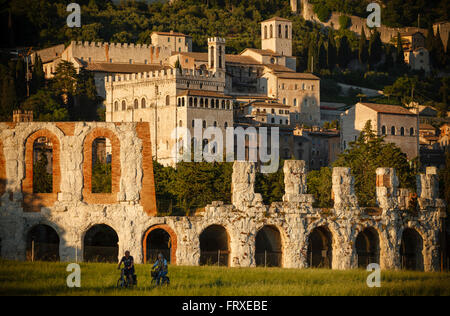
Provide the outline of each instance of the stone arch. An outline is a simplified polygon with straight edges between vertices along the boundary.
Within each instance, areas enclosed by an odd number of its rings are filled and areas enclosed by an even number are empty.
[[[230,250],[230,238],[227,230],[223,225],[214,224],[205,228],[202,232],[199,237],[200,247],[200,265],[218,265],[229,266]]]
[[[332,268],[333,250],[333,236],[328,226],[324,225],[312,228],[308,236],[307,241],[307,260],[309,267],[314,268]]]
[[[120,162],[120,143],[119,139],[114,132],[109,129],[97,127],[90,131],[86,137],[83,144],[83,200],[89,204],[112,204],[117,202],[117,194],[120,190],[121,165]],[[94,141],[99,138],[107,138],[110,140],[112,149],[111,162],[111,193],[92,193],[92,146]]]
[[[357,236],[354,244],[358,262],[358,267],[362,268],[366,268],[369,264],[374,263],[380,264],[380,239],[378,231],[372,227],[367,227],[360,232]]]
[[[158,239],[157,242],[158,248],[153,248],[153,249],[163,253],[166,259],[172,264],[176,264],[177,238],[175,231],[171,227],[166,224],[158,224],[153,226],[152,226],[145,232],[142,243],[143,245],[143,253],[144,263],[148,262],[152,254],[150,254],[149,251],[152,247],[151,243],[152,235]],[[159,247],[167,241],[167,245],[167,248],[160,249]],[[167,235],[169,238],[167,240]]]
[[[413,228],[407,228],[403,230],[401,236],[400,253],[401,265],[402,269],[423,271],[424,269],[423,246],[424,240],[422,236],[417,229]]]
[[[26,259],[30,261],[59,261],[60,259],[59,249],[60,245],[60,238],[57,232],[57,230],[50,225],[45,223],[40,223],[30,227],[26,235]]]
[[[25,141],[25,177],[22,183],[23,203],[24,211],[29,212],[40,212],[41,207],[50,207],[56,202],[60,187],[61,176],[60,171],[60,142],[58,137],[52,132],[47,129],[43,129],[36,131],[27,137]],[[34,167],[33,162],[34,148],[34,144],[36,140],[43,137],[47,138],[52,144],[52,193],[33,193],[33,179]]]
[[[83,260],[86,262],[117,262],[119,254],[119,245],[118,247],[119,238],[116,230],[109,225],[101,223],[97,224],[93,224],[84,232],[82,241],[83,245]]]
[[[256,234],[255,239],[255,260],[256,266],[275,267],[281,267],[283,258],[282,256],[283,252],[283,240],[282,235],[280,231],[276,226],[272,225],[265,225],[260,228]]]
[[[145,109],[146,107],[146,99],[147,98],[143,97],[141,99],[141,109]]]

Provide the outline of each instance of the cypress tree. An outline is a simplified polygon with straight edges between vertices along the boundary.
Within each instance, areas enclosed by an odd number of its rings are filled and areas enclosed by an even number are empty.
[[[339,66],[343,69],[345,69],[350,61],[351,55],[351,49],[348,40],[346,36],[343,36],[340,40],[340,42],[338,50],[338,62]]]
[[[364,27],[363,27],[361,35],[359,42],[358,58],[361,64],[366,64],[368,60],[368,51],[367,40]]]
[[[396,64],[402,66],[400,65],[404,65],[405,61],[404,60],[404,53],[402,41],[400,33],[398,33],[397,38],[397,43],[396,60]]]
[[[327,63],[328,67],[331,71],[335,68],[336,64],[337,53],[336,42],[334,38],[334,33],[332,28],[331,27],[328,34],[327,53]]]

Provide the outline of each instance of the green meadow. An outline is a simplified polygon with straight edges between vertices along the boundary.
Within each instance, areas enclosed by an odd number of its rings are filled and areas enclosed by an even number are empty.
[[[89,263],[81,263],[81,288],[67,288],[66,279],[70,272],[66,272],[66,263],[0,261],[0,295],[79,295],[86,296],[95,295],[120,296],[124,295],[143,296],[245,296],[277,296],[281,295],[292,296],[354,295],[363,296],[369,295],[394,296],[412,295],[417,296],[439,295],[446,296],[450,295],[450,273],[429,273],[406,271],[386,271],[381,273],[381,288],[369,288],[366,283],[369,272],[362,270],[339,271],[316,269],[247,268],[233,268],[206,266],[196,267],[169,266],[170,286],[159,288],[151,285],[150,265],[135,265],[139,284],[133,289],[116,289],[116,283],[121,273],[115,264]]]

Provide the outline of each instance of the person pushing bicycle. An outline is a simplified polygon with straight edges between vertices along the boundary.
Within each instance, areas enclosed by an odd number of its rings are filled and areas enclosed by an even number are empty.
[[[134,258],[131,256],[129,251],[126,251],[124,256],[119,263],[118,269],[120,270],[122,263],[124,264],[124,271],[125,277],[129,279],[130,285],[133,281],[133,277],[135,273],[134,264]]]
[[[157,281],[157,285],[159,285],[161,280],[162,279],[167,276],[168,270],[168,266],[167,261],[164,257],[162,253],[160,253],[159,255],[158,253],[158,258],[152,268],[153,270],[157,272],[157,278],[156,276]]]

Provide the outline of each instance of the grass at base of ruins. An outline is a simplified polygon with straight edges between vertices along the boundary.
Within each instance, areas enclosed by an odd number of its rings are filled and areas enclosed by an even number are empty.
[[[119,273],[115,264],[81,263],[81,288],[70,289],[66,285],[66,279],[69,274],[66,270],[67,264],[60,263],[0,261],[0,295],[153,295],[200,296],[204,295],[221,296],[232,296],[327,295],[387,295],[391,296],[406,295],[450,295],[450,273],[429,273],[402,271],[388,271],[382,272],[381,288],[370,288],[365,284],[369,272],[362,270],[339,271],[315,269],[245,268],[193,267],[169,266],[169,274],[172,284],[167,288],[155,288],[150,285],[150,265],[137,265],[138,287],[134,289],[123,289],[119,290],[115,288]]]

